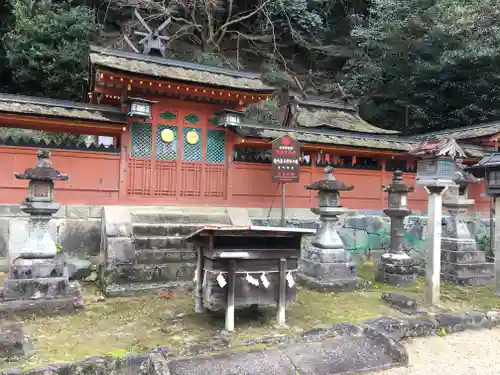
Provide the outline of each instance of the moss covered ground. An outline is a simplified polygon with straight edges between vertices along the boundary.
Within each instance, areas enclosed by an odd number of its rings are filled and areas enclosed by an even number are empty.
[[[27,360],[3,365],[9,367],[29,368],[40,367],[52,363],[73,362],[90,356],[105,355],[120,356],[143,352],[158,346],[166,346],[174,352],[181,353],[191,344],[207,342],[224,327],[224,317],[220,314],[194,314],[194,300],[191,295],[171,293],[121,298],[102,299],[92,284],[83,285],[86,309],[79,314],[63,316],[30,318],[23,321],[24,332],[33,340],[36,354]],[[265,309],[257,316],[247,311],[237,312],[235,333],[232,337],[233,344],[270,334],[299,332],[305,329],[336,322],[359,322],[372,317],[383,315],[400,316],[401,314],[383,304],[380,298],[381,292],[402,291],[423,301],[424,282],[421,278],[415,286],[401,289],[373,283],[371,291],[358,291],[350,293],[318,293],[299,287],[297,301],[287,308],[287,322],[290,328],[280,331],[274,328],[275,309]],[[442,308],[453,310],[491,309],[500,308],[500,301],[489,286],[472,289],[447,284],[442,284]],[[359,267],[358,274],[365,279],[373,280],[375,264],[368,262]]]

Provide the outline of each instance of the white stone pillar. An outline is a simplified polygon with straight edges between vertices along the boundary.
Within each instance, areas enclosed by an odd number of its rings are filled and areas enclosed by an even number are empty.
[[[426,266],[426,286],[425,303],[432,305],[437,305],[440,300],[440,279],[441,257],[441,243],[442,221],[442,195],[446,188],[439,186],[426,186],[425,188],[428,194],[428,220],[427,224],[428,234],[428,240]]]

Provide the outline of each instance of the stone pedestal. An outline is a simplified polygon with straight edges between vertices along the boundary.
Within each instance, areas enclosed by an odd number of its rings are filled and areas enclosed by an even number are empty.
[[[338,220],[338,215],[345,214],[348,210],[340,206],[339,191],[346,190],[352,190],[353,186],[347,186],[342,182],[335,180],[332,173],[332,168],[326,167],[324,180],[316,182],[305,188],[318,191],[319,207],[311,210],[320,217],[320,224],[316,235],[311,242],[302,252],[302,257],[299,264],[298,278],[301,283],[312,289],[322,292],[330,292],[351,291],[356,288],[356,279],[355,264],[351,262],[351,258],[336,230],[335,225]]]
[[[376,278],[377,282],[398,286],[406,286],[414,284],[416,281],[416,274],[413,261],[406,253],[400,254],[385,253],[381,256],[378,265]]]
[[[490,283],[494,277],[494,264],[486,261],[485,253],[478,249],[476,241],[472,236],[464,220],[468,208],[475,201],[458,196],[460,197],[448,199],[443,202],[445,209],[449,212],[449,216],[445,218],[443,227],[441,243],[441,279],[465,285],[481,285]]]

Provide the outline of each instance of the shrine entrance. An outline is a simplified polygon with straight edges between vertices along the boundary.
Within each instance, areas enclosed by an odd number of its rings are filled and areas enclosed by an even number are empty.
[[[130,197],[143,198],[169,198],[176,202],[183,201],[204,202],[225,200],[227,192],[227,164],[228,146],[226,140],[226,130],[217,128],[213,125],[216,120],[212,108],[203,111],[203,104],[199,104],[202,110],[196,110],[185,108],[173,108],[160,104],[153,106],[152,120],[148,123],[130,123],[130,143],[128,167],[128,179],[127,192]]]

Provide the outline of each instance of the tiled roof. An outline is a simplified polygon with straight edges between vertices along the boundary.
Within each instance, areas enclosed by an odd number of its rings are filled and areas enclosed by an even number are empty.
[[[224,87],[250,91],[263,92],[271,92],[275,89],[261,82],[260,74],[251,73],[225,69],[187,62],[166,59],[164,58],[101,48],[99,47],[91,47],[90,62],[94,65],[111,69],[147,76],[201,84],[217,87]]]
[[[293,128],[286,129],[280,128],[264,127],[258,124],[245,123],[240,127],[233,128],[241,137],[272,139],[280,137],[286,134],[291,136],[300,142],[353,147],[389,150],[407,152],[414,147],[420,142],[410,139],[396,136],[368,134],[361,134],[353,132],[347,132],[335,131],[328,129],[315,129]],[[491,150],[471,145],[463,145],[462,148],[466,152],[467,156],[476,158],[481,157],[486,153],[491,152]]]
[[[297,100],[300,108],[297,115],[296,124],[302,127],[326,127],[343,131],[376,134],[398,134],[398,131],[383,129],[372,125],[362,119],[357,112],[356,107],[341,99],[333,99],[321,97],[314,97],[305,99],[301,98]]]
[[[287,134],[295,138],[300,142],[327,144],[332,144],[345,146],[392,150],[407,152],[416,142],[407,140],[402,138],[383,136],[365,136],[353,133],[343,132],[336,132],[329,130],[294,128],[286,129],[263,127],[257,125],[249,126],[246,124],[240,128],[235,128],[236,132],[241,136],[258,138],[273,139],[281,136]]]
[[[488,123],[464,127],[456,129],[457,130],[450,129],[422,134],[413,136],[412,139],[419,140],[426,140],[439,138],[445,135],[453,138],[457,140],[466,139],[470,139],[488,136],[493,135],[500,133],[500,122],[491,122],[493,123]]]
[[[102,122],[121,123],[125,123],[125,115],[121,113],[120,109],[114,107],[85,104],[73,102],[50,99],[34,97],[6,94],[0,94],[0,112],[12,113],[28,115],[32,115],[67,118]]]

